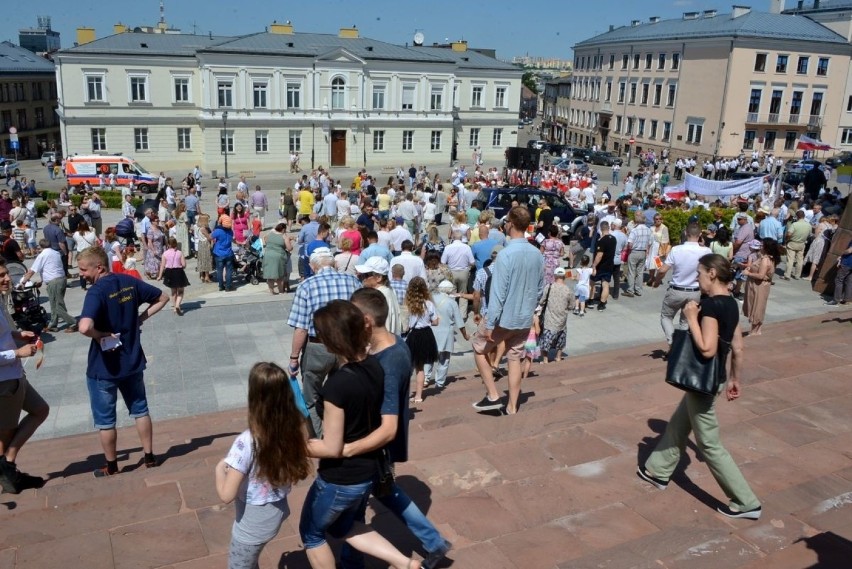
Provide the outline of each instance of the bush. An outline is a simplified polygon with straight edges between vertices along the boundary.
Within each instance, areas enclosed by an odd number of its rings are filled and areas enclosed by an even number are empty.
[[[687,226],[689,218],[693,215],[698,215],[700,223],[704,229],[710,224],[714,222],[714,209],[695,208],[691,210],[674,209],[658,210],[658,213],[662,216],[664,225],[668,228],[670,240],[672,245],[678,245],[681,241],[681,237]],[[737,210],[730,208],[724,208],[722,218],[725,224],[729,224]]]
[[[123,199],[120,193],[116,192],[117,193],[107,193],[99,194],[102,202],[102,207],[108,209],[120,209],[122,206]],[[70,195],[71,202],[76,206],[79,207],[83,198],[78,195]],[[136,208],[143,203],[143,198],[139,197],[132,197],[131,202]],[[47,199],[58,200],[59,194],[56,192],[47,192]],[[46,213],[47,207],[46,202],[40,202],[44,204],[44,210]],[[40,211],[40,216],[44,213]]]

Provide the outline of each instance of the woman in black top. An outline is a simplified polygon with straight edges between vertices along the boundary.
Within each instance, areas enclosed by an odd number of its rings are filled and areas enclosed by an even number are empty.
[[[732,518],[760,519],[761,505],[730,455],[720,442],[719,427],[714,408],[715,397],[691,392],[686,392],[668,424],[665,432],[650,457],[636,472],[640,477],[661,490],[665,489],[685,447],[690,430],[694,432],[697,445],[712,474],[730,500],[728,504],[716,508],[721,513]],[[722,379],[728,401],[736,400],[741,394],[739,379],[742,362],[743,339],[739,325],[738,303],[729,295],[728,284],[733,280],[733,271],[728,260],[717,254],[708,254],[699,259],[698,280],[702,295],[700,305],[691,300],[683,309],[694,344],[703,357],[721,357]],[[725,368],[728,350],[732,352],[730,375],[726,381]]]
[[[363,313],[349,301],[334,300],[314,314],[314,323],[319,339],[329,352],[337,358],[338,369],[331,373],[321,389],[317,408],[323,423],[323,438],[308,440],[309,455],[320,459],[317,476],[306,497],[300,522],[300,534],[312,568],[335,569],[334,555],[325,538],[326,533],[338,539],[345,539],[352,547],[382,560],[397,569],[420,569],[420,563],[407,558],[383,537],[363,523],[367,502],[378,472],[379,450],[343,459],[343,445],[364,438],[381,425],[380,410],[384,392],[384,373],[376,358],[366,353],[371,333],[366,327]]]

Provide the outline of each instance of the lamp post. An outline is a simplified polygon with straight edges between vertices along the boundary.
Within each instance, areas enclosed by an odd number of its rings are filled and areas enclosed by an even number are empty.
[[[228,142],[227,127],[228,111],[225,111],[222,113],[223,127],[222,144],[224,152],[224,160],[225,176],[226,180],[229,176],[228,171]]]

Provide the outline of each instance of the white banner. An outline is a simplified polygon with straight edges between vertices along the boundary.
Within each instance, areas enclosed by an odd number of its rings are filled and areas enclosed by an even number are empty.
[[[726,196],[749,195],[756,194],[762,192],[764,184],[764,177],[760,176],[738,180],[720,181],[716,181],[702,178],[687,173],[683,186],[687,190],[696,194],[706,196]]]

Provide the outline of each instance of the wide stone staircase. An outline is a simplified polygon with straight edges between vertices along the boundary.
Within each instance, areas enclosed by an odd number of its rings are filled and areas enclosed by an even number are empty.
[[[483,396],[482,386],[474,371],[458,377],[439,395],[427,389],[425,401],[413,411],[410,426],[410,462],[398,465],[397,480],[455,547],[443,566],[459,568],[575,569],[598,568],[852,568],[852,318],[850,310],[766,326],[761,337],[746,338],[743,397],[736,402],[716,401],[723,441],[764,503],[760,521],[729,520],[713,511],[726,499],[691,442],[670,487],[662,493],[635,477],[635,467],[652,450],[681,394],[665,384],[661,345],[642,346],[537,365],[523,385],[522,408],[516,416],[475,413],[470,404]],[[220,504],[213,483],[213,467],[246,424],[244,410],[157,422],[155,409],[155,449],[166,460],[158,469],[144,469],[135,430],[119,430],[121,476],[96,480],[90,472],[103,463],[96,433],[29,443],[18,460],[23,470],[51,478],[43,489],[0,495],[0,568],[225,568],[234,507]],[[289,497],[292,514],[261,556],[261,567],[309,568],[298,534],[298,519],[310,479],[296,486]],[[372,504],[367,514],[376,528],[405,553],[424,554],[417,540],[382,505]],[[370,558],[367,567],[385,567]]]

